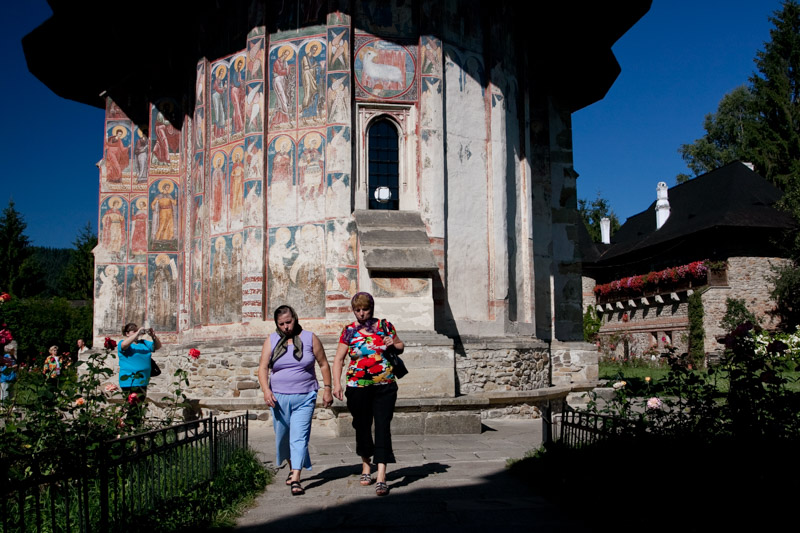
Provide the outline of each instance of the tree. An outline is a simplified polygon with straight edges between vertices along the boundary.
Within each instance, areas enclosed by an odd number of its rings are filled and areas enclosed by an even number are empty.
[[[37,261],[33,256],[33,251],[28,238],[24,233],[27,226],[21,214],[16,209],[14,203],[11,199],[0,217],[0,289],[18,297],[30,297],[41,293],[45,286],[42,271]]]
[[[94,262],[93,249],[96,247],[98,240],[89,221],[80,232],[73,242],[73,248],[70,252],[70,258],[61,282],[62,292],[67,298],[77,300],[93,300]]]
[[[606,217],[610,218],[611,224],[611,233],[616,232],[621,226],[618,218],[611,208],[609,202],[598,194],[596,198],[590,203],[585,199],[578,200],[578,210],[581,217],[593,242],[601,242],[601,235],[600,222],[602,218]]]
[[[737,160],[748,161],[755,159],[752,147],[755,141],[755,134],[757,117],[754,95],[747,86],[740,86],[724,96],[720,102],[716,112],[706,115],[704,123],[705,135],[690,144],[683,144],[678,150],[681,156],[695,176],[703,174]],[[676,182],[681,183],[690,178],[687,174],[679,174]]]

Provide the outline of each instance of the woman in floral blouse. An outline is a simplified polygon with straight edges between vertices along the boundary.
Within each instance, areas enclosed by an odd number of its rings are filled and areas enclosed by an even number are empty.
[[[357,320],[343,328],[333,365],[333,395],[340,400],[347,398],[347,405],[353,419],[352,424],[356,432],[356,451],[362,460],[361,485],[366,486],[372,484],[371,461],[373,457],[377,467],[376,482],[376,495],[383,496],[389,493],[386,481],[386,464],[396,462],[392,448],[390,426],[397,397],[398,388],[391,364],[383,355],[387,349],[401,354],[405,345],[397,336],[394,326],[385,320],[379,320],[373,317],[374,301],[370,294],[361,291],[351,299],[351,306]],[[342,392],[341,377],[345,355],[350,355],[346,376],[347,383],[346,392]],[[373,420],[375,425],[375,437],[373,442],[372,431]]]

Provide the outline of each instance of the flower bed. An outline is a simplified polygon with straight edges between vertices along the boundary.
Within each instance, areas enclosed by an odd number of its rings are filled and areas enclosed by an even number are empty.
[[[708,261],[703,260],[676,267],[673,267],[659,271],[653,271],[646,274],[622,278],[605,284],[597,285],[594,289],[594,293],[598,300],[610,300],[643,296],[650,294],[656,294],[660,292],[670,292],[679,286],[688,287],[705,284],[709,270]]]

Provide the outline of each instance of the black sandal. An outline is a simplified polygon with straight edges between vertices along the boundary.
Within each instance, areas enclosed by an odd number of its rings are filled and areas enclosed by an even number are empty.
[[[372,484],[373,480],[371,476],[371,474],[363,473],[360,477],[360,485],[363,486],[368,486]]]
[[[286,480],[285,484],[288,486],[290,486],[292,482],[293,474],[291,470],[290,471]]]
[[[385,482],[379,481],[376,484],[376,495],[379,496],[384,496],[388,495],[389,491],[388,485]]]
[[[299,481],[293,481],[290,485],[290,490],[292,495],[294,496],[303,495],[305,492]]]

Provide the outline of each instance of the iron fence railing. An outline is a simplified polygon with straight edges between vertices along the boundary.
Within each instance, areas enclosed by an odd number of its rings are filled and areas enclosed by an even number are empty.
[[[560,426],[559,437],[561,443],[572,448],[576,448],[609,438],[615,438],[632,436],[644,430],[639,420],[576,410],[565,403],[562,409],[559,422]]]
[[[1,533],[36,531],[86,532],[139,529],[134,525],[147,523],[155,512],[193,491],[204,488],[238,451],[248,447],[248,416],[243,415],[225,419],[206,418],[144,433],[108,441],[91,450],[62,450],[16,457],[0,457],[0,529]]]

